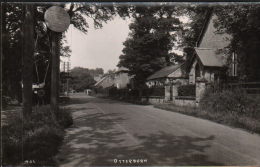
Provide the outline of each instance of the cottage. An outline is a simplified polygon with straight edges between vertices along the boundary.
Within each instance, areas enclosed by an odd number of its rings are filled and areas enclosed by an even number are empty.
[[[230,44],[231,38],[229,34],[217,31],[217,29],[214,25],[214,23],[217,18],[213,11],[210,11],[206,17],[205,23],[198,41],[197,43],[197,47],[194,48],[194,52],[192,56],[191,60],[187,65],[187,71],[189,78],[189,84],[196,84],[196,101],[198,104],[203,94],[207,85],[218,84],[222,81],[229,77],[237,77],[237,64],[236,59],[237,55],[234,53],[230,55],[226,51],[226,47]],[[231,61],[227,60],[231,57]]]
[[[129,85],[130,87],[132,77],[128,74],[128,70],[129,71],[127,68],[123,67],[119,67],[117,71],[115,73],[115,80],[114,82],[117,89],[123,89],[128,88]]]
[[[189,75],[189,83],[194,83],[197,81],[205,81],[211,83],[215,82],[219,82],[222,78],[221,77],[225,76],[228,68],[227,59],[230,55],[226,55],[224,51],[226,46],[227,47],[230,42],[231,37],[227,34],[218,32],[214,25],[214,21],[218,17],[212,12],[210,12],[206,19],[205,25],[197,43],[197,47],[193,49],[195,51],[191,61],[188,65],[189,67],[188,71]],[[233,74],[235,73],[237,72],[233,72]]]
[[[184,63],[181,64],[173,65],[165,67],[158,71],[153,74],[147,78],[146,84],[149,88],[156,87],[164,87],[165,89],[165,95],[164,100],[167,101],[172,100],[173,96],[172,91],[172,83],[185,84],[188,82],[185,72],[184,65]]]
[[[122,89],[126,89],[129,87],[127,86],[131,84],[131,78],[133,77],[129,76],[129,75],[126,68],[120,67],[116,72],[109,74],[108,74],[104,76],[94,85],[96,93],[99,93],[109,95],[109,90],[111,90],[111,88]]]
[[[186,62],[180,65],[169,66],[164,68],[147,78],[147,85],[150,87],[160,85],[165,87],[165,100],[170,101],[177,105],[198,105],[205,91],[207,85],[220,83],[224,79],[229,76],[235,77],[237,74],[236,68],[237,70],[236,54],[228,55],[225,51],[230,42],[231,36],[225,33],[221,32],[217,32],[217,28],[215,28],[214,23],[217,18],[213,11],[209,11],[207,15],[205,21],[204,26],[197,42],[197,46],[195,47],[192,55],[188,55],[190,59],[186,59]],[[228,58],[231,58],[231,62],[228,61]],[[190,91],[186,91],[189,89]]]
[[[114,86],[115,75],[113,74],[109,74],[104,76],[94,85],[96,88],[104,88],[102,89],[108,88]]]

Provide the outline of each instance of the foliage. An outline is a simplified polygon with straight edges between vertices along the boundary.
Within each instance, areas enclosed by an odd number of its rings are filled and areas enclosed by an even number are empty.
[[[252,132],[260,133],[260,125],[259,116],[258,118],[245,116],[246,115],[238,115],[240,116],[229,114],[231,113],[215,112],[210,112],[207,110],[199,108],[195,108],[190,106],[178,106],[171,104],[158,104],[154,107],[164,109],[169,111],[178,112],[184,114],[193,116],[206,119],[219,123],[224,124],[235,127],[242,128],[248,130]]]
[[[195,47],[197,47],[197,43],[202,31],[203,27],[205,26],[205,22],[207,15],[208,12],[212,10],[208,5],[189,5],[183,9],[182,15],[188,17],[189,21],[183,25],[183,33],[182,31],[183,37],[182,42],[182,46],[186,48]]]
[[[58,151],[58,149],[62,141],[64,133],[63,128],[66,127],[72,123],[71,115],[68,111],[62,110],[56,115],[57,119],[56,121],[55,116],[50,112],[50,106],[42,106],[36,110],[27,118],[23,118],[22,115],[15,115],[12,119],[8,121],[8,125],[2,126],[3,140],[3,165],[20,165],[26,161],[30,161],[31,165],[54,165],[53,157]]]
[[[2,38],[3,44],[3,54],[2,59],[3,63],[3,94],[12,98],[18,99],[21,103],[22,97],[21,85],[22,65],[22,50],[23,46],[22,29],[24,21],[24,4],[20,3],[3,3],[1,11],[3,17],[2,22],[2,30],[3,34]],[[43,3],[39,4],[34,4],[34,23],[35,31],[34,35],[37,42],[35,49],[34,61],[37,62],[37,71],[34,63],[33,69],[33,82],[36,83],[43,82],[47,68],[50,57],[50,36],[51,38],[50,30],[43,26],[44,18],[44,14],[47,9],[53,4],[50,3]],[[115,13],[113,5],[107,6],[100,3],[87,3],[89,4],[81,3],[62,3],[61,6],[67,8],[68,12],[71,17],[71,24],[76,28],[85,33],[87,32],[88,25],[86,21],[84,16],[88,17],[93,18],[96,28],[102,27],[102,23],[112,19]],[[71,49],[67,46],[66,47],[66,42],[59,40],[59,44],[57,45],[60,51],[60,56],[70,56]],[[46,86],[46,92],[50,92],[50,70],[47,71]],[[60,38],[64,38],[64,35]]]
[[[57,120],[58,124],[64,128],[67,128],[73,124],[73,121],[71,113],[68,109],[59,109],[58,112],[55,113],[56,115]]]
[[[91,69],[79,67],[76,67],[72,69],[70,74],[72,78],[72,79],[70,83],[72,88],[77,91],[82,91],[88,88],[89,88],[95,83],[94,76],[101,75],[103,75],[104,72],[102,68]]]
[[[165,88],[163,87],[154,87],[152,88],[148,88],[144,89],[143,95],[148,97],[151,96],[157,96],[164,97],[165,95]]]
[[[242,90],[240,89],[236,89],[232,90],[225,90],[221,92],[211,93],[212,91],[211,90],[207,90],[202,100],[201,101],[201,105],[202,109],[204,109],[210,112],[228,113],[237,116],[241,115],[245,115],[251,117],[259,117],[260,110],[259,99],[251,97]]]
[[[175,55],[170,52],[176,41],[176,32],[180,30],[180,22],[177,17],[178,13],[177,7],[169,6],[160,5],[156,6],[135,6],[132,10],[134,11],[131,16],[134,21],[129,26],[131,32],[128,38],[124,43],[124,49],[122,50],[123,54],[120,56],[120,60],[118,64],[119,67],[123,66],[129,69],[129,73],[134,76],[136,86],[141,88],[144,83],[146,78],[150,75],[156,71],[169,64],[170,64],[170,59]]]
[[[236,52],[238,55],[238,72],[241,80],[247,80],[251,81],[260,80],[260,68],[259,64],[260,60],[259,54],[260,50],[259,46],[260,44],[260,28],[259,30],[260,22],[260,4],[243,4],[245,5],[240,5],[220,6],[213,11],[218,15],[218,19],[215,22],[215,26],[217,27],[219,32],[225,32],[232,35],[231,43],[228,47],[229,53]]]
[[[195,96],[196,92],[196,86],[193,84],[189,84],[191,85],[182,85],[178,87],[178,96]]]

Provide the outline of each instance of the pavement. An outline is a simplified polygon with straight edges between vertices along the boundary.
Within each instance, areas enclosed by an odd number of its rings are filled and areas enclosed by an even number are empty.
[[[241,165],[245,166],[260,165],[260,135],[256,134],[252,134],[243,130],[226,126],[209,121],[173,112],[157,109],[150,105],[145,106],[92,97],[81,94],[76,94],[71,96],[71,103],[67,106],[73,113],[74,125],[66,130],[66,135],[62,146],[59,153],[56,158],[60,167],[112,166],[173,166],[182,165],[233,166]]]

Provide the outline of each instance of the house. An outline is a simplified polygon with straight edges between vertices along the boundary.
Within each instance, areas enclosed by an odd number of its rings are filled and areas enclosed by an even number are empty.
[[[147,78],[146,85],[149,87],[164,86],[166,82],[167,83],[170,83],[174,81],[177,81],[181,83],[185,83],[186,82],[186,78],[184,69],[182,68],[184,64],[183,62],[182,64],[172,65],[165,67],[151,75]]]
[[[214,25],[215,21],[217,17],[211,9],[206,16],[205,22],[197,43],[197,45],[193,50],[193,54],[189,56],[189,60],[186,59],[185,63],[181,65],[166,67],[155,73],[147,78],[147,84],[150,88],[155,85],[161,85],[165,87],[165,100],[170,101],[177,105],[188,105],[197,106],[199,103],[208,85],[220,83],[220,82],[228,77],[237,77],[237,70],[236,54],[227,54],[226,47],[230,44],[231,36],[226,33],[222,32],[217,32],[217,29]],[[181,91],[179,90],[186,86],[189,90],[191,87],[194,93],[186,95],[180,95]],[[231,62],[227,60],[231,57]]]
[[[115,75],[113,74],[108,74],[104,76],[94,85],[96,88],[104,88],[102,89],[108,88],[114,86]]]
[[[123,67],[119,67],[117,71],[115,73],[115,79],[114,83],[117,89],[125,89],[129,87],[131,82],[132,77],[128,74],[128,70],[129,71],[127,68]]]
[[[174,83],[182,84],[186,84],[188,80],[187,79],[184,66],[186,64],[182,63],[182,64],[172,65],[165,67],[151,75],[147,78],[146,84],[149,88],[156,87],[165,87],[165,93],[163,98],[165,102],[166,101],[172,100],[172,88],[171,84]],[[158,100],[162,101],[159,99],[158,99]]]
[[[128,73],[128,69],[124,68],[125,67],[120,67],[116,72],[109,74],[108,74],[104,76],[94,85],[96,92],[105,93],[103,94],[107,94],[109,93],[109,89],[113,88],[120,89],[128,89],[128,86],[131,82],[131,78],[132,78]]]
[[[189,82],[191,84],[195,84],[196,81],[203,81],[210,83],[217,82],[219,83],[225,76],[229,74],[227,70],[231,67],[233,73],[229,73],[235,76],[236,74],[235,66],[230,66],[228,63],[228,56],[233,56],[232,60],[236,59],[235,58],[235,54],[229,55],[224,52],[226,48],[230,42],[231,36],[225,33],[221,33],[217,32],[217,30],[214,25],[214,21],[218,17],[211,11],[207,18],[201,34],[197,43],[197,47],[194,48],[194,53],[192,56],[192,60],[189,65],[188,63],[189,69],[188,68]]]

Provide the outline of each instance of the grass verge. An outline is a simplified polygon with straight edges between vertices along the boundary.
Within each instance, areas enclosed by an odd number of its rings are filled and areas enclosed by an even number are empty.
[[[62,142],[64,135],[64,129],[68,127],[73,123],[71,113],[65,109],[61,109],[54,114],[51,112],[49,104],[48,105],[35,108],[30,116],[26,118],[23,118],[21,112],[16,112],[18,113],[8,120],[7,124],[2,127],[3,141],[2,140],[3,152],[3,166],[16,166],[20,165],[33,166],[55,166],[54,156],[58,153],[58,150]]]
[[[178,106],[171,104],[156,104],[158,105],[154,105],[154,107],[166,110],[180,113],[200,118],[206,119],[222,124],[228,125],[232,127],[241,128],[249,131],[252,132],[260,134],[260,120],[250,117],[244,115],[240,115],[232,113],[225,113],[213,112],[209,112],[200,108],[190,107],[186,107]]]

